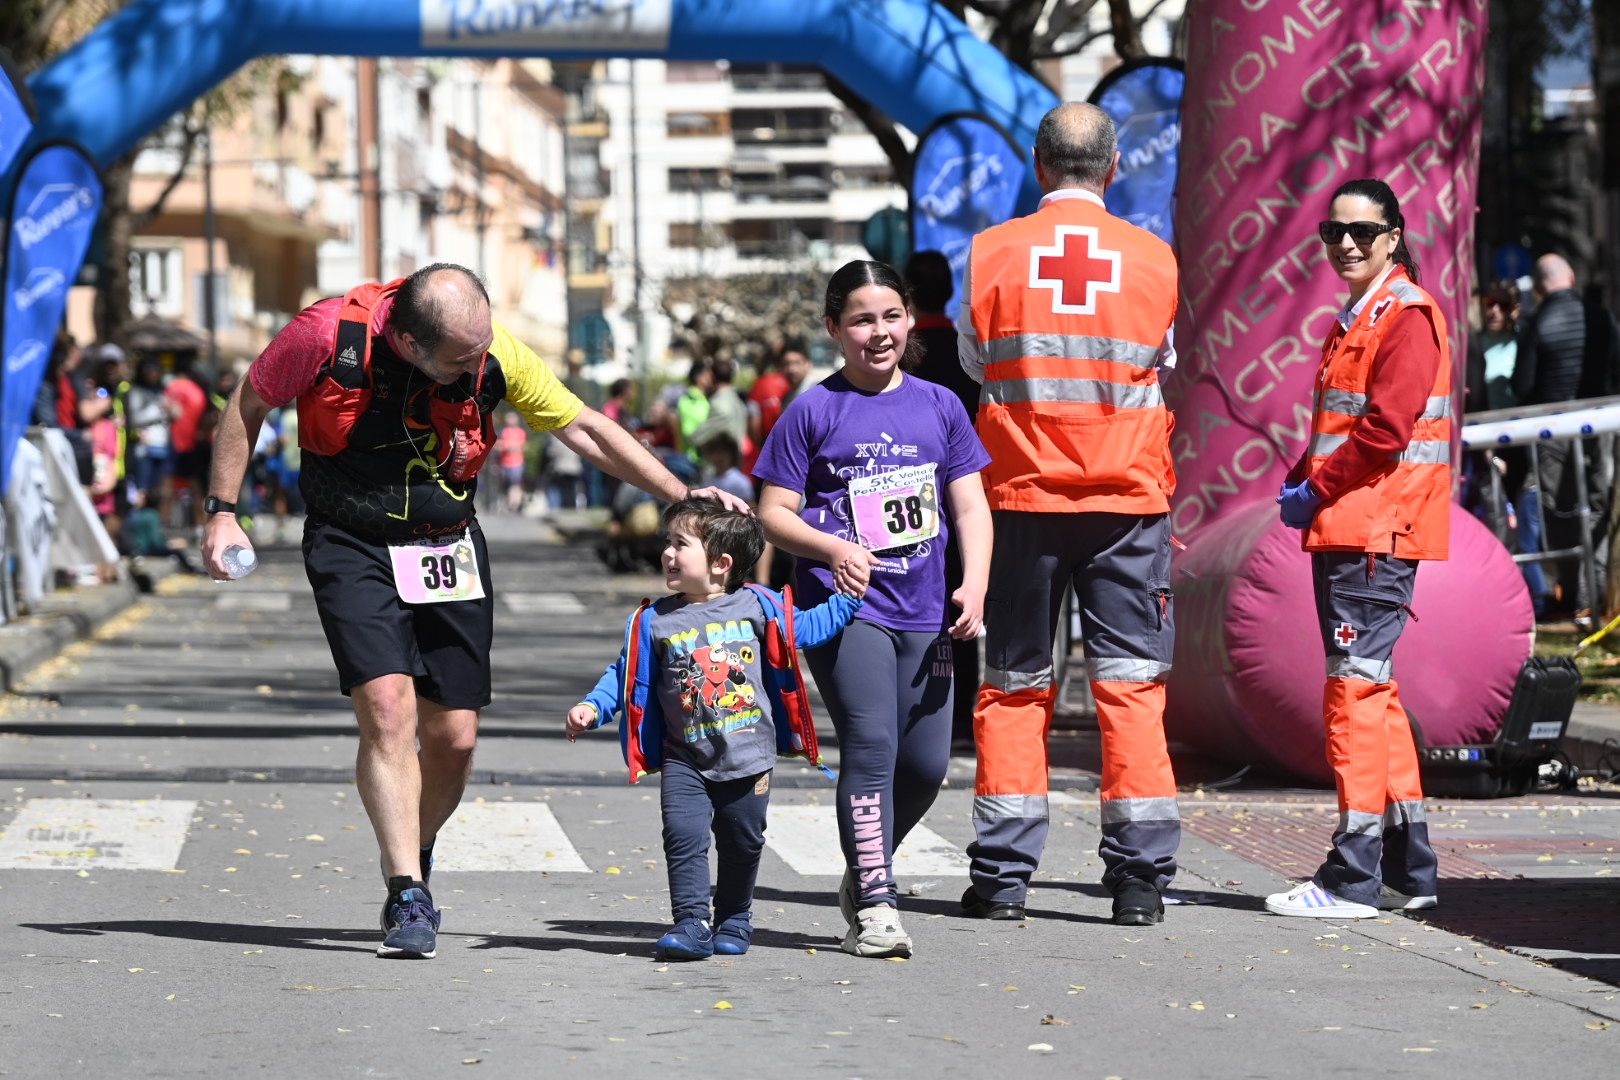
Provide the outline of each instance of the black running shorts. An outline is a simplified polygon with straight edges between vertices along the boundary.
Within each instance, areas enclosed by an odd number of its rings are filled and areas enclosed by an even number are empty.
[[[413,676],[418,695],[448,708],[481,709],[491,701],[491,649],[494,609],[487,546],[476,521],[470,528],[485,594],[483,599],[412,605],[399,598],[387,544],[358,537],[332,524],[306,522],[302,551],[321,621],[339,674],[340,688],[347,696],[354,687],[384,675],[402,673]]]

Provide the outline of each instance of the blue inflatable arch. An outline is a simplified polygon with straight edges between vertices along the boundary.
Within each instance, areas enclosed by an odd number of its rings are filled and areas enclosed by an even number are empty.
[[[1058,100],[1048,88],[1009,61],[932,0],[135,0],[28,81],[41,115],[33,140],[70,139],[82,145],[102,167],[130,149],[159,124],[256,56],[289,53],[378,56],[461,56],[634,57],[679,60],[773,61],[819,65],[912,131],[921,133],[942,116],[958,112],[979,112],[1003,126],[1021,148],[1032,146],[1038,120]],[[1039,195],[1030,169],[1019,204],[1032,209]]]

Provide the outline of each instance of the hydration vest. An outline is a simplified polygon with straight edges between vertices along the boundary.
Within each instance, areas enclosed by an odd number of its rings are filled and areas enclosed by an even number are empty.
[[[397,279],[386,284],[367,283],[350,290],[343,298],[332,354],[324,360],[313,386],[298,398],[299,447],[315,455],[335,456],[347,449],[352,429],[371,403],[373,385],[371,367],[374,334],[370,328],[377,307],[396,292],[405,279]],[[444,392],[451,388],[435,384],[429,395],[429,421],[437,438],[434,453],[436,468],[446,479],[466,483],[476,477],[494,445],[493,417],[482,415],[476,399],[491,358],[487,354],[475,377],[473,393],[461,401],[448,400]]]

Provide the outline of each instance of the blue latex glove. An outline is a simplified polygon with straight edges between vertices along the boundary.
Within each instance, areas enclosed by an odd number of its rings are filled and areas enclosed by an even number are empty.
[[[1308,527],[1323,500],[1306,479],[1295,485],[1283,484],[1276,501],[1280,508],[1281,519],[1286,526],[1296,529],[1303,529]]]

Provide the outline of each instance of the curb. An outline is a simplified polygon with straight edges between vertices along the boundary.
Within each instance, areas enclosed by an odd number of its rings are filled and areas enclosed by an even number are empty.
[[[60,654],[67,646],[89,637],[116,616],[135,604],[144,593],[131,575],[127,573],[116,582],[49,593],[41,601],[39,609],[0,627],[0,692],[13,692],[29,672]],[[173,566],[148,564],[141,572],[150,585],[170,575]]]

